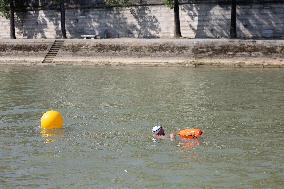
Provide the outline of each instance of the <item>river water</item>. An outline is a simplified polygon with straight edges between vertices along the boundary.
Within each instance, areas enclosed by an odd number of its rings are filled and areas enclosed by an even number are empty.
[[[275,69],[184,68],[178,67],[71,67],[66,66],[40,67],[0,66],[0,188],[142,188],[265,188],[280,188],[284,186],[284,69]],[[166,141],[152,142],[151,129],[157,123],[162,124],[168,133],[185,128],[197,127],[203,130],[204,134],[198,143],[184,143],[177,141]],[[41,115],[50,108],[62,112],[65,120],[64,129],[50,132],[41,132],[39,128]]]

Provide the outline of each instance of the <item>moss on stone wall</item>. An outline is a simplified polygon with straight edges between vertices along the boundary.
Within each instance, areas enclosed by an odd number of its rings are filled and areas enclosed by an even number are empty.
[[[284,45],[258,44],[252,42],[236,43],[229,43],[227,42],[218,44],[212,43],[204,43],[180,45],[168,43],[144,44],[127,44],[119,43],[115,44],[111,43],[96,43],[85,43],[87,44],[79,43],[65,44],[62,49],[62,53],[72,54],[78,56],[116,56],[143,57],[141,56],[148,57],[146,56],[153,57],[153,56],[160,57],[175,57],[179,56],[186,57],[231,57],[238,56],[236,57],[247,56],[271,56],[284,57]]]
[[[177,46],[170,44],[165,43],[165,44],[140,45],[136,45],[116,44],[107,44],[98,43],[94,44],[71,44],[65,45],[62,49],[63,52],[70,52],[74,53],[78,55],[86,55],[84,56],[93,55],[100,55],[102,54],[130,56],[159,56],[157,57],[164,56],[175,56],[181,54],[190,54],[192,47],[188,46]]]
[[[247,55],[245,56],[260,55],[267,56],[276,55],[282,57],[284,57],[284,46],[269,46],[265,45],[247,44],[231,44],[233,45],[225,44],[227,45],[222,45],[218,46],[214,45],[202,45],[194,47],[192,50],[195,56],[242,56]]]
[[[18,51],[33,52],[47,51],[48,49],[48,45],[46,44],[0,44],[0,52]]]

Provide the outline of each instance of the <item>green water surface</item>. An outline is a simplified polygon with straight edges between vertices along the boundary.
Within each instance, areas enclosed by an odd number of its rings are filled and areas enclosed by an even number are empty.
[[[284,181],[284,69],[231,69],[163,67],[72,67],[65,66],[40,67],[0,66],[0,188],[94,188],[98,189],[111,188],[220,188],[244,188],[248,189],[261,188],[283,188]],[[151,128],[160,121],[168,133],[189,127],[197,127],[203,130],[204,134],[198,146],[186,145],[177,141],[162,141],[154,143],[151,137]],[[65,121],[64,129],[48,133],[41,133],[39,127],[41,115],[49,109],[55,109],[63,114]]]

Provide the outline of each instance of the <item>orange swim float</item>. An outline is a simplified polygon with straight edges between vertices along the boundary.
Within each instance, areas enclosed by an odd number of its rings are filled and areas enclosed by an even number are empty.
[[[191,128],[193,129],[185,129],[178,132],[178,135],[183,139],[195,139],[201,137],[201,136],[203,133],[204,132],[200,129],[196,128]]]

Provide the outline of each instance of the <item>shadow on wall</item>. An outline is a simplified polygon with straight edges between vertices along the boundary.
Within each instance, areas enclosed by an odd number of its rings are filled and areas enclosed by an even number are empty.
[[[230,33],[230,5],[204,4],[186,4],[181,6],[181,12],[186,18],[184,26],[186,28],[181,33],[185,33],[184,37],[199,38],[228,38]]]
[[[88,9],[83,7],[84,3],[76,2],[76,9],[66,9],[65,16],[65,24],[68,38],[81,38],[81,35],[97,35],[101,38],[114,38],[125,37],[148,38],[158,38],[161,29],[157,18],[151,14],[151,9],[147,6],[140,6],[128,8],[93,8]],[[60,10],[53,6],[56,9],[48,10],[39,10],[18,12],[16,13],[18,17],[16,24],[18,31],[17,36],[21,35],[25,38],[62,38],[60,15]],[[31,6],[40,7],[39,1]]]
[[[22,35],[23,38],[29,38],[27,39],[38,38],[61,38],[62,34],[60,28],[60,13],[57,11],[52,10],[46,11],[42,10],[40,11],[33,11],[17,12],[16,15],[17,15],[16,24],[17,29],[19,30],[18,35]]]
[[[71,9],[66,11],[66,28],[71,38],[80,38],[81,35],[97,35],[103,38],[114,38],[125,37],[131,34],[130,31],[137,29],[135,25],[129,24],[127,22],[127,18],[123,15],[119,9],[114,8],[112,9],[76,9],[78,10]]]
[[[237,11],[237,34],[238,38],[266,38],[275,39],[284,38],[284,4],[260,4],[242,5],[238,6]]]
[[[103,38],[132,37],[141,38],[159,38],[161,31],[161,27],[157,17],[153,15],[153,9],[149,6],[137,6],[129,8],[98,8],[88,9],[81,7],[79,2],[76,9],[66,9],[66,24],[67,34],[69,38],[79,38],[83,35],[97,35]],[[184,37],[197,38],[229,38],[230,34],[230,27],[231,7],[230,3],[221,3],[217,4],[211,3],[199,3],[193,4],[186,4],[180,5],[181,11],[181,18],[182,34]],[[251,4],[241,4],[237,6],[237,38],[284,38],[284,5],[275,3]],[[17,36],[23,36],[23,38],[62,38],[60,22],[60,12],[59,8],[56,10],[44,10],[36,11],[16,12],[17,17],[16,22]],[[39,8],[39,1],[32,5]]]
[[[47,24],[46,20],[42,19],[39,18],[39,11],[31,11],[27,12],[17,12],[16,15],[15,25],[19,32],[17,32],[17,35],[21,35],[24,38],[35,38],[39,37],[42,38],[46,38],[44,28],[47,28]]]
[[[158,21],[156,17],[151,15],[150,7],[144,7],[140,7],[130,8],[112,8],[90,9],[79,9],[75,10],[71,9],[66,11],[66,27],[69,32],[71,38],[80,38],[81,35],[97,35],[101,38],[114,38],[127,37],[150,38],[157,38],[160,30]]]
[[[147,6],[137,6],[139,7],[130,8],[131,15],[135,18],[136,21],[139,28],[137,28],[136,33],[137,31],[137,36],[135,37],[142,38],[158,38],[161,30],[159,21],[158,20],[155,16],[151,15],[151,11],[149,7]]]
[[[36,10],[37,9],[43,5],[43,2],[42,2],[38,0],[32,1],[24,0],[22,1],[16,1],[16,6],[18,9],[15,14],[16,15],[15,24],[17,30],[17,34],[19,37],[19,35],[23,37],[24,38],[52,38],[61,37],[62,35],[60,29],[60,14],[59,10],[53,10],[55,9],[47,10],[41,10],[25,11],[25,9],[30,9],[30,7],[36,7]],[[45,5],[45,6],[49,7],[53,3],[49,2]]]
[[[182,33],[184,37],[199,38],[230,38],[231,8],[231,3],[215,4],[200,4],[189,4],[181,5],[181,11],[185,18],[182,17],[181,19],[185,19],[184,28]],[[284,38],[284,5],[275,3],[254,4],[250,4],[241,4],[237,6],[237,38],[262,38],[275,39]]]

